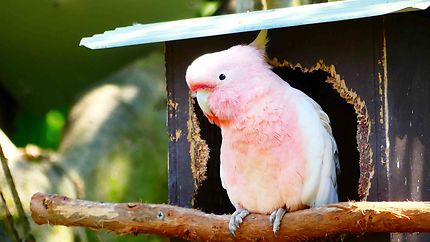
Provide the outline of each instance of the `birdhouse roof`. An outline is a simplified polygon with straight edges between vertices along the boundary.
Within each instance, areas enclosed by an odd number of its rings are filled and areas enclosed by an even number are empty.
[[[83,38],[79,44],[92,49],[99,49],[134,45],[202,37],[269,29],[339,21],[384,15],[391,13],[427,9],[430,4],[430,0],[346,0],[340,1],[276,9],[249,12],[209,17],[205,17],[158,23],[148,24],[135,24],[131,26],[119,28],[89,37]]]

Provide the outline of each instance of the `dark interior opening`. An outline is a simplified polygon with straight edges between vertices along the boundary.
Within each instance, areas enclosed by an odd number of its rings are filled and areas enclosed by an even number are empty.
[[[207,119],[203,114],[200,108],[195,102],[194,109],[200,123],[200,132],[201,138],[205,140],[210,149],[210,157],[207,163],[207,169],[206,173],[207,177],[200,186],[194,196],[194,207],[198,208],[207,213],[224,214],[228,214],[233,213],[235,209],[228,198],[226,190],[222,187],[219,170],[220,170],[220,154],[221,140],[222,140],[220,128],[218,126],[210,124]]]
[[[360,174],[359,165],[359,155],[356,138],[357,130],[357,117],[353,106],[347,103],[331,85],[325,81],[330,74],[320,70],[305,73],[300,68],[278,67],[272,70],[292,86],[302,91],[315,100],[330,117],[333,134],[338,145],[341,171],[338,177],[338,192],[340,201],[359,200],[358,189],[358,183]],[[219,174],[219,162],[221,139],[221,135],[219,127],[210,124],[202,113],[196,103],[194,109],[199,120],[201,129],[201,138],[206,141],[210,149],[210,157],[207,164],[207,179],[201,184],[194,197],[194,207],[198,208],[205,212],[219,214],[232,213],[234,209],[229,200],[226,192],[222,187]]]

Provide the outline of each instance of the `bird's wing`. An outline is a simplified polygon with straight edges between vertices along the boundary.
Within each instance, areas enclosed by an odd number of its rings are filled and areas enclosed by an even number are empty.
[[[317,207],[325,204],[338,202],[337,189],[337,175],[340,171],[337,146],[332,133],[329,117],[314,100],[307,96],[306,97],[307,101],[309,101],[318,115],[323,129],[322,136],[323,142],[321,143],[323,147],[312,152],[318,152],[315,157],[320,157],[316,159],[307,160],[307,169],[310,169],[309,175],[304,182],[304,189],[302,197],[302,202],[312,207]]]
[[[332,147],[333,161],[334,159],[336,170],[336,174],[339,175],[340,173],[340,165],[338,155],[338,150],[337,145],[334,138],[330,124],[330,120],[328,116],[322,109],[319,104],[315,102],[312,98],[308,97],[307,96],[308,99],[313,105],[318,114],[323,126],[327,133],[330,137],[330,140]]]

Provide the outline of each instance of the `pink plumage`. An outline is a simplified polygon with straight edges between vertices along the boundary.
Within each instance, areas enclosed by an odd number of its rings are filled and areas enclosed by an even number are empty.
[[[196,59],[188,68],[186,75],[186,81],[191,90],[197,93],[197,100],[208,119],[220,126],[222,132],[221,163],[220,173],[223,186],[227,191],[230,200],[237,210],[244,210],[257,213],[269,214],[283,207],[288,211],[338,202],[336,179],[336,171],[338,167],[336,144],[332,135],[328,117],[316,102],[300,91],[294,88],[271,71],[271,67],[266,62],[264,51],[249,45],[238,45],[223,51],[207,54]],[[246,212],[237,224],[239,225]]]

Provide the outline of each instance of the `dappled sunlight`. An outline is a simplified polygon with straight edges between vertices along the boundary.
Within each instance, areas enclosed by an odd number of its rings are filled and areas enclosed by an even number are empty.
[[[76,133],[79,137],[80,142],[85,142],[91,140],[93,140],[98,133],[102,123],[108,119],[120,104],[117,100],[122,100],[125,102],[130,102],[138,93],[137,87],[133,86],[119,86],[111,84],[106,84],[92,91],[82,99],[76,107],[71,113],[69,118],[75,122],[74,126],[71,128],[70,133],[74,133],[73,128],[93,127],[88,129],[83,133]],[[68,142],[76,142],[75,137],[70,137],[62,142],[62,146],[68,146]],[[92,103],[93,100],[97,100],[98,103]],[[78,114],[81,118],[77,119]]]
[[[117,152],[111,158],[108,166],[102,171],[97,173],[96,184],[105,184],[107,185],[97,187],[99,188],[95,190],[95,197],[103,197],[110,201],[119,201],[123,200],[127,186],[129,186],[130,172],[131,167],[128,157],[124,157],[121,153]]]

